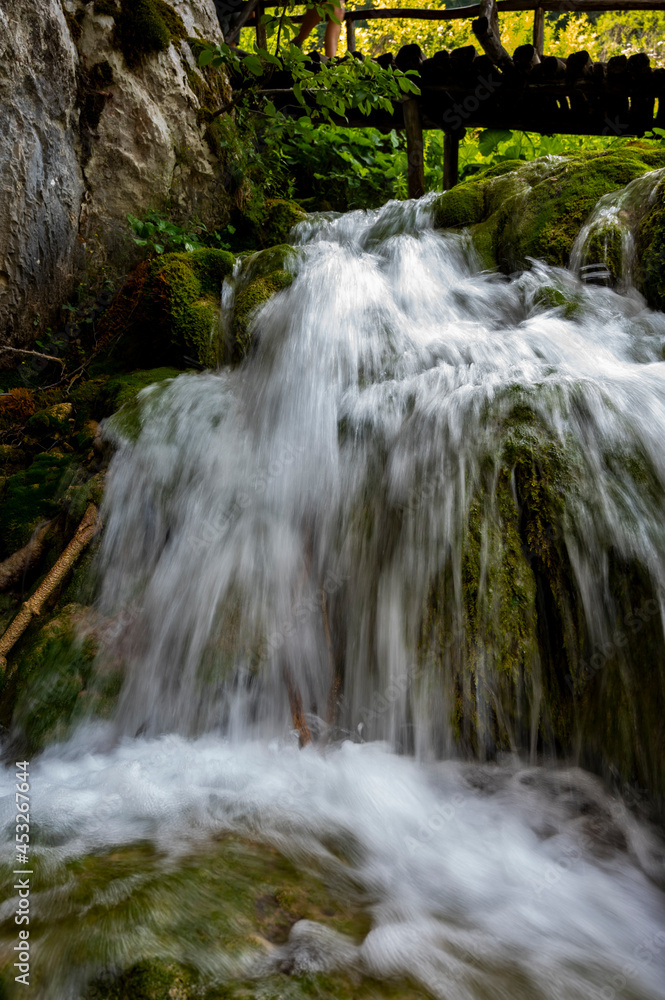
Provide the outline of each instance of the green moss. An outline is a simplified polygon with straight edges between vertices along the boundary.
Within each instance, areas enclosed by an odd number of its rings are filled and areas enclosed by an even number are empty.
[[[94,5],[94,11],[96,14],[110,16],[115,19],[119,12],[118,4],[113,0],[95,0]]]
[[[265,247],[272,247],[278,244],[284,244],[288,242],[291,230],[299,223],[305,220],[307,215],[295,202],[279,199],[268,199],[265,204],[265,216],[261,226],[261,244]]]
[[[42,860],[39,850],[35,855],[36,873],[44,897],[33,935],[45,960],[35,964],[33,988],[57,997],[72,993],[70,976],[78,976],[77,991],[89,1000],[145,1000],[164,996],[172,1000],[185,988],[187,997],[268,996],[279,986],[294,998],[309,996],[312,980],[278,974],[247,981],[247,959],[264,956],[272,944],[284,944],[294,923],[302,919],[315,920],[359,944],[371,928],[371,918],[344,863],[323,872],[301,859],[297,866],[269,845],[229,836],[201,843],[200,849],[187,855],[165,856],[147,843],[124,846],[75,860]],[[343,974],[326,980],[332,991],[321,996],[372,996],[359,976],[354,989]],[[30,837],[35,846],[48,841],[48,831],[36,826]],[[9,925],[2,942],[8,957],[12,930]],[[86,990],[80,978],[82,970],[91,980]],[[331,848],[338,854],[342,848],[331,836]],[[190,970],[205,970],[195,976]]]
[[[103,979],[94,984],[87,993],[86,1000],[145,1000],[187,1000],[195,995],[194,990],[195,982],[191,972],[174,963],[165,963],[157,961],[144,961],[134,966],[127,972],[105,984]]]
[[[185,26],[179,14],[164,0],[121,0],[121,11],[115,14],[117,42],[123,53],[126,63],[133,68],[138,66],[146,55],[167,50],[171,42],[187,37]]]
[[[293,280],[292,266],[297,254],[292,247],[283,244],[257,253],[246,259],[239,279],[232,324],[233,350],[234,357],[243,358],[248,352],[251,345],[251,326],[253,317],[257,309],[279,291],[289,287]]]
[[[140,264],[130,276],[125,287],[108,310],[100,336],[107,338],[115,337],[114,352],[126,368],[148,369],[160,365],[188,367],[193,363],[203,366],[213,366],[224,361],[224,346],[220,322],[220,295],[223,278],[232,274],[236,258],[228,252],[215,249],[203,249],[190,252],[169,253]]]
[[[619,280],[623,272],[623,246],[622,231],[617,224],[606,224],[600,228],[594,228],[585,243],[583,264],[603,264],[607,267],[615,281]]]
[[[523,164],[510,171],[495,168],[441,196],[436,205],[436,224],[440,226],[473,226],[472,236],[486,266],[498,266],[509,272],[527,267],[529,258],[539,259],[558,266],[567,266],[574,240],[600,197],[624,187],[631,181],[656,167],[665,166],[665,152],[630,145],[616,152],[597,154],[581,154],[565,158],[549,157]],[[606,253],[613,271],[621,266],[613,243]]]
[[[208,366],[215,364],[219,356],[217,343],[219,336],[219,292],[221,280],[217,287],[217,295],[212,294],[209,270],[197,268],[190,254],[167,254],[153,263],[149,279],[151,302],[158,320],[167,327],[172,345],[202,364]],[[201,280],[201,269],[205,276],[205,281]],[[215,251],[200,251],[206,255]]]
[[[586,637],[584,615],[563,539],[569,505],[576,499],[581,460],[572,445],[554,439],[536,415],[528,394],[515,389],[513,406],[499,420],[500,445],[488,456],[472,489],[462,540],[461,576],[462,594],[459,606],[452,595],[458,595],[456,567],[449,566],[432,581],[423,615],[421,646],[422,660],[450,683],[451,724],[461,749],[476,754],[538,745],[544,749],[558,748],[570,753],[574,716],[573,697],[565,678],[578,670]]]
[[[58,501],[71,480],[70,459],[64,456],[50,453],[38,455],[27,470],[18,473],[7,479],[0,514],[0,543],[3,554],[7,556],[25,545],[40,522],[55,516],[59,509]]]
[[[665,185],[662,181],[657,190],[655,203],[640,224],[637,237],[636,276],[638,286],[643,292],[652,308],[665,310]]]
[[[437,199],[434,206],[434,223],[437,228],[452,228],[471,225],[482,220],[485,213],[485,184],[475,180],[457,186],[446,192]]]
[[[76,636],[75,624],[83,609],[72,603],[38,632],[24,640],[16,662],[13,682],[14,692],[11,730],[14,743],[24,752],[31,755],[37,754],[49,743],[67,738],[74,718],[80,716],[87,687],[92,677],[92,668],[95,652],[95,643],[91,640],[81,640]]]
[[[559,310],[566,319],[571,319],[579,313],[581,305],[581,296],[575,293],[554,284],[538,286],[534,299],[534,307],[539,310]]]
[[[114,394],[114,413],[107,425],[107,429],[123,438],[135,440],[143,424],[145,407],[153,404],[171,379],[182,373],[177,370],[166,368],[144,371],[134,372],[127,376],[121,376],[111,381],[109,385]],[[149,387],[153,387],[147,397],[139,395]]]

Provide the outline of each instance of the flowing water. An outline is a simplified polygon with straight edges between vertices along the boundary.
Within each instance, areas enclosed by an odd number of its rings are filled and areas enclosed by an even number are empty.
[[[251,354],[238,369],[182,377],[144,392],[138,417],[113,420],[107,430],[118,446],[107,480],[98,607],[103,635],[98,671],[121,661],[126,676],[114,719],[82,728],[67,746],[50,748],[33,767],[32,792],[45,889],[33,901],[45,916],[67,913],[67,948],[53,926],[44,927],[32,960],[50,967],[38,997],[76,997],[94,971],[154,953],[198,966],[213,983],[232,976],[343,971],[385,982],[407,980],[436,998],[665,998],[665,863],[661,842],[593,778],[575,767],[531,766],[551,749],[543,739],[543,665],[530,605],[519,610],[524,645],[507,668],[493,550],[508,548],[496,496],[508,433],[546,437],[571,468],[557,541],[566,554],[590,639],[602,643],[613,628],[612,559],[643,566],[651,588],[650,616],[658,625],[665,588],[665,361],[665,316],[648,311],[637,293],[585,286],[574,274],[540,265],[511,279],[481,272],[468,237],[434,232],[425,202],[312,220],[301,228],[294,283],[260,310]],[[230,834],[268,845],[301,866],[332,873],[332,884],[349,884],[369,922],[363,934],[341,936],[319,923],[297,922],[287,943],[226,953],[219,941],[203,950],[190,925],[178,947],[163,944],[144,913],[111,930],[113,906],[131,896],[131,878],[93,897],[107,936],[94,952],[83,908],[52,881],[74,859],[134,844],[151,845],[164,869]],[[502,718],[511,755],[483,764],[449,762],[463,726],[479,758],[496,753],[496,717]],[[473,641],[469,641],[468,518],[478,523]],[[312,744],[298,750],[293,699],[300,700]],[[505,679],[522,708],[510,720],[497,690]],[[535,602],[535,587],[525,573],[515,604]],[[435,592],[440,625],[424,630]],[[3,798],[2,829],[11,827],[14,806]],[[473,677],[471,693],[458,690],[464,674]],[[200,894],[198,920],[213,904]]]

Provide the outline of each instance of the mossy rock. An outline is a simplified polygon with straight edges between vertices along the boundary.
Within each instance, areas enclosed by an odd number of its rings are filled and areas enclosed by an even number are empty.
[[[58,501],[71,481],[71,458],[53,453],[45,453],[37,456],[28,469],[17,473],[7,479],[0,511],[0,550],[4,558],[27,544],[33,532],[40,522],[54,517],[59,511]]]
[[[129,970],[117,977],[109,976],[103,977],[91,986],[86,996],[86,1000],[189,1000],[200,994],[196,989],[196,979],[190,971],[174,963],[147,960],[137,964]]]
[[[120,0],[120,8],[113,10],[113,5],[106,3],[101,9],[97,0],[95,7],[96,12],[110,14],[116,21],[116,40],[128,65],[133,69],[148,55],[166,50],[172,42],[187,38],[187,31],[181,17],[173,7],[164,0]]]
[[[568,506],[575,497],[579,458],[573,446],[553,439],[530,405],[528,395],[515,390],[515,402],[500,419],[501,443],[495,454],[488,455],[472,491],[462,541],[461,578],[463,593],[460,620],[455,599],[451,599],[451,567],[433,579],[422,620],[421,654],[425,662],[451,676],[451,724],[460,748],[474,756],[530,746],[533,723],[540,748],[571,750],[574,706],[566,675],[576,670],[585,636],[584,618],[563,539]]]
[[[53,442],[68,436],[71,431],[74,420],[72,403],[64,402],[35,412],[25,423],[25,435],[38,441],[43,442],[49,441]]]
[[[486,183],[475,181],[470,181],[458,185],[436,200],[434,211],[434,223],[437,229],[466,227],[483,220],[486,214],[485,205],[485,197]]]
[[[69,604],[54,618],[35,633],[30,631],[23,639],[3,695],[3,713],[11,712],[10,741],[17,752],[34,755],[42,751],[46,745],[67,738],[74,720],[81,717],[86,700],[86,692],[93,679],[93,663],[97,645],[92,639],[81,639],[77,636],[76,625],[84,610],[79,604]],[[118,693],[117,680],[112,683],[106,678],[106,698]]]
[[[252,321],[258,309],[276,293],[290,286],[293,280],[293,268],[297,258],[297,253],[292,246],[282,244],[257,253],[246,259],[238,279],[232,326],[232,355],[236,360],[243,357],[250,351],[252,340]]]
[[[191,363],[205,367],[214,366],[224,361],[224,347],[220,321],[220,297],[222,280],[233,273],[235,258],[229,252],[213,249],[203,249],[190,252],[170,253],[142,263],[134,270],[106,314],[100,330],[101,343],[113,343],[111,355],[121,359],[125,368],[152,368],[158,365],[189,367]]]
[[[371,916],[352,875],[342,863],[333,875],[328,866],[292,862],[272,846],[233,835],[220,836],[193,847],[189,853],[168,856],[148,842],[111,848],[82,858],[47,859],[35,852],[36,871],[45,900],[33,934],[46,960],[34,967],[34,987],[54,996],[73,995],[72,982],[76,982],[76,995],[91,1000],[151,1000],[184,996],[188,999],[273,995],[272,988],[281,984],[294,999],[307,996],[307,980],[274,972],[258,979],[247,980],[254,959],[263,960],[276,945],[283,945],[297,920],[313,920],[359,945],[371,928]],[[340,987],[326,996],[366,996],[358,981],[356,995],[344,974],[328,980]],[[49,844],[50,831],[36,824],[30,838],[36,847]],[[8,957],[11,930],[9,926],[1,942]],[[92,818],[106,823],[104,814]]]
[[[232,221],[236,231],[236,236],[242,247],[250,249],[260,248],[267,249],[275,245],[288,243],[292,228],[307,218],[307,213],[295,202],[283,199],[262,199],[260,191],[243,210],[236,209],[232,215]],[[228,142],[227,133],[229,126],[225,123],[219,125],[217,120],[212,123],[224,145],[219,147],[219,141],[210,136],[208,140],[212,150],[217,156],[224,158],[225,147]],[[226,131],[222,134],[223,127]]]
[[[656,192],[655,202],[640,224],[637,237],[636,278],[638,285],[653,308],[665,310],[665,181],[661,181]]]
[[[171,380],[181,374],[178,370],[166,368],[135,372],[128,375],[109,380],[109,390],[114,401],[114,412],[105,425],[106,431],[112,437],[128,440],[136,440],[147,413]]]
[[[268,247],[288,243],[291,231],[295,226],[306,219],[307,215],[295,202],[281,199],[267,199],[265,206],[265,217],[260,228],[260,236],[262,247]]]
[[[591,153],[565,157],[545,157],[519,166],[506,172],[504,164],[492,169],[440,196],[433,207],[436,224],[441,227],[470,226],[474,241],[485,264],[510,272],[528,267],[530,257],[558,266],[567,266],[575,238],[601,196],[619,190],[636,178],[656,168],[665,166],[665,151],[634,145],[606,153]]]

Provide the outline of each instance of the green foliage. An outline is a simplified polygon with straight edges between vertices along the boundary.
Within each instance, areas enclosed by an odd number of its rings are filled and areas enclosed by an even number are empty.
[[[290,171],[297,196],[303,205],[314,210],[329,209],[340,211],[356,208],[378,207],[393,197],[406,197],[406,153],[403,137],[393,130],[387,136],[375,129],[352,129],[324,123],[316,126],[308,117],[304,116],[284,128],[281,143],[281,148],[286,168]]]
[[[209,247],[228,251],[231,245],[225,240],[236,232],[230,224],[224,232],[217,231],[209,232],[204,223],[196,219],[190,220],[184,228],[173,222],[163,213],[150,208],[142,220],[129,213],[127,217],[136,245],[148,248],[150,253],[159,255],[180,250],[188,251],[199,250]]]

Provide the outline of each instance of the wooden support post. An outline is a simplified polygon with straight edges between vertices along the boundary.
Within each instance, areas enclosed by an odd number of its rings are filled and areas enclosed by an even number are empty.
[[[459,133],[445,132],[444,137],[443,191],[451,190],[457,184],[458,180],[459,145],[460,137]]]
[[[351,52],[356,52],[355,26],[355,19],[350,18],[347,13],[346,18],[347,50]]]
[[[422,197],[425,192],[423,131],[419,105],[417,99],[407,99],[402,104],[404,122],[407,140],[407,167],[408,189],[409,198],[414,199]]]
[[[262,22],[262,17],[265,11],[265,5],[263,2],[259,2],[256,7],[256,28],[257,44],[259,48],[266,50],[267,48],[267,37],[265,25]]]
[[[539,57],[542,57],[544,49],[544,39],[545,13],[542,8],[536,7],[534,15],[533,44]]]

